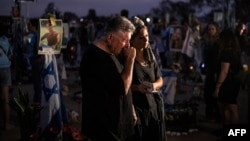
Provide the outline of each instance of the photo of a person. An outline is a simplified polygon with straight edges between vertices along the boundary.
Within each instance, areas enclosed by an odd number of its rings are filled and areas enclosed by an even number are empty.
[[[63,25],[62,20],[55,20],[56,25],[54,26],[53,27],[49,19],[40,19],[40,38],[39,47],[42,47],[42,50],[40,50],[40,54],[52,53],[53,54],[59,54],[61,49],[62,43]],[[44,53],[43,50],[46,50]]]
[[[180,51],[182,50],[183,42],[184,41],[183,38],[183,34],[182,27],[180,26],[174,26],[176,27],[172,27],[172,32],[170,36],[169,44],[171,52],[172,51]]]
[[[53,49],[57,49],[58,46],[60,42],[61,36],[60,38],[60,33],[58,31],[54,30],[54,29],[50,22],[48,22],[46,23],[46,27],[48,31],[49,32],[47,32],[41,36],[40,40],[42,41],[42,40],[46,39],[47,41],[47,46],[51,46]]]

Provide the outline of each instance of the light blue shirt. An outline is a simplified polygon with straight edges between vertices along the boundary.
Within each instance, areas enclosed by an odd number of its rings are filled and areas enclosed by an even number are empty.
[[[31,32],[28,37],[28,53],[27,51],[28,55],[29,59],[30,59],[35,56],[37,55],[37,33],[35,32]]]
[[[0,69],[3,68],[9,68],[11,65],[11,61],[9,59],[7,53],[8,55],[11,51],[11,47],[9,43],[8,38],[5,36],[1,36],[0,39]]]

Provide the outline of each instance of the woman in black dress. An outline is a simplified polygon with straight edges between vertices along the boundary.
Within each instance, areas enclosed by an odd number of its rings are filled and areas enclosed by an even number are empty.
[[[163,85],[163,81],[160,69],[157,63],[149,44],[149,38],[147,26],[145,26],[143,22],[137,17],[133,17],[132,20],[136,28],[136,29],[131,38],[131,44],[136,50],[136,56],[134,66],[132,86],[133,103],[135,107],[139,121],[136,126],[138,132],[137,136],[140,138],[136,141],[166,141],[165,134],[165,125],[163,116],[164,116],[163,104],[160,89]]]
[[[239,72],[241,67],[240,56],[240,48],[236,36],[232,30],[228,29],[225,30],[220,33],[219,44],[219,66],[217,81],[215,89],[215,95],[218,99],[220,111],[222,118],[222,122],[224,125],[233,124],[238,124],[239,122],[239,117],[237,101],[238,94],[240,90],[241,83],[235,77],[235,75]]]
[[[213,93],[216,83],[216,75],[215,77],[216,71],[216,67],[218,67],[218,62],[217,58],[218,54],[218,46],[217,44],[220,32],[220,29],[218,23],[214,22],[210,22],[212,23],[208,23],[205,29],[205,33],[203,36],[202,40],[203,48],[203,52],[205,67],[206,71],[205,72],[205,77],[204,90],[205,110],[206,120],[210,122],[220,121],[220,115],[218,106],[217,101],[218,100],[213,97]]]

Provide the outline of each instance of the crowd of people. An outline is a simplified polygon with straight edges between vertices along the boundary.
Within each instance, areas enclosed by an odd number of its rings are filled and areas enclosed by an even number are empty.
[[[206,106],[205,113],[207,120],[212,121],[217,121],[225,126],[235,124],[239,124],[239,116],[237,103],[237,99],[242,83],[234,77],[240,70],[242,62],[241,53],[247,53],[249,46],[242,31],[241,23],[236,28],[220,29],[218,23],[214,22],[208,23],[202,32],[200,23],[196,23],[194,28],[189,25],[185,21],[179,22],[175,19],[171,21],[169,25],[165,25],[160,19],[155,20],[152,26],[139,17],[134,16],[131,18],[128,17],[128,11],[122,11],[120,15],[112,16],[103,23],[98,23],[95,30],[91,31],[94,38],[89,39],[87,35],[82,47],[82,58],[79,73],[81,81],[83,106],[82,107],[82,132],[89,140],[94,141],[106,140],[113,141],[150,141],[154,140],[159,141],[165,141],[166,137],[165,130],[167,125],[164,120],[164,103],[162,89],[164,83],[161,69],[170,68],[177,63],[182,67],[181,73],[188,75],[188,69],[190,63],[194,64],[195,69],[201,73],[200,67],[201,63],[205,63],[204,98]],[[27,47],[28,61],[31,65],[33,82],[35,92],[34,96],[33,103],[40,103],[42,84],[41,76],[44,58],[37,54],[38,48],[38,39],[37,35],[38,23],[38,19],[30,19],[28,23],[29,32],[31,39]],[[5,37],[2,33],[0,36],[0,77],[1,107],[4,114],[4,129],[9,129],[9,109],[8,102],[9,96],[8,92],[11,85],[11,62],[8,58],[9,56],[10,44],[5,42]],[[184,46],[191,48],[188,54],[183,50]],[[83,37],[83,31],[79,31],[79,37]],[[186,44],[191,42],[190,36],[192,37],[192,45]],[[46,35],[40,39],[46,38]],[[79,30],[84,29],[82,26]]]
[[[131,47],[135,48],[136,52],[133,69],[133,75],[131,84],[132,100],[132,111],[131,115],[136,115],[139,122],[139,127],[137,122],[134,129],[136,137],[142,140],[150,140],[150,137],[161,140],[166,137],[163,137],[159,128],[163,126],[164,122],[161,116],[164,115],[164,109],[161,109],[163,101],[157,90],[162,89],[163,83],[161,69],[170,67],[174,63],[179,63],[183,68],[182,74],[186,72],[189,63],[193,63],[198,71],[205,76],[204,83],[204,99],[206,107],[204,112],[206,116],[205,118],[210,122],[219,122],[223,127],[229,125],[235,125],[239,124],[239,114],[237,100],[240,89],[244,82],[239,81],[235,76],[241,71],[242,65],[242,56],[248,49],[249,45],[246,41],[242,46],[242,39],[245,35],[241,37],[237,36],[240,24],[235,28],[229,28],[221,29],[218,23],[214,22],[208,23],[202,31],[200,26],[197,22],[193,28],[183,21],[183,29],[179,28],[178,21],[172,21],[175,28],[169,29],[171,26],[158,28],[156,24],[147,26],[139,17],[132,17],[131,21],[135,27],[135,31],[125,38],[120,35],[120,42],[124,41],[123,45],[124,50]],[[83,105],[86,107],[99,107],[87,100],[91,97],[96,101],[95,97],[90,96],[98,83],[95,81],[105,80],[99,85],[103,85],[102,92],[94,92],[97,93],[102,93],[106,98],[103,98],[102,103],[111,99],[106,99],[113,93],[109,87],[103,84],[107,81],[105,78],[109,71],[105,70],[111,68],[102,68],[102,72],[97,71],[98,77],[91,77],[95,74],[88,72],[92,75],[87,75],[88,71],[95,71],[89,69],[85,63],[81,68],[80,73],[91,78],[87,79],[82,75],[81,80],[86,83],[82,84],[83,94],[86,89],[86,103],[90,102],[89,105]],[[186,33],[191,30],[191,35],[186,34],[186,36],[192,36],[193,40],[191,57],[182,50],[186,39],[185,34],[179,35],[180,51],[170,52],[171,45],[170,42],[176,36],[174,30]],[[120,47],[115,47],[108,41],[115,37],[110,36],[116,33],[108,33],[104,27],[105,38],[99,38],[105,40],[106,45],[98,45],[98,40],[93,42],[97,48],[102,48],[105,46],[104,52],[109,52],[105,55],[115,55],[115,51],[120,51]],[[118,55],[118,60],[112,60],[115,66],[124,64],[124,68],[120,70],[121,80],[124,80],[123,73],[127,71],[127,55]],[[112,129],[107,126],[105,133],[114,135],[119,138],[119,132]],[[93,88],[88,91],[85,85],[92,80],[96,85],[87,87]],[[89,113],[96,114],[95,110],[86,108],[83,113],[87,114]],[[205,64],[205,71],[200,68],[200,64]],[[120,95],[128,97],[123,91]],[[104,63],[104,60],[99,60],[100,64]],[[115,112],[110,111],[105,114],[109,118],[109,112]],[[90,56],[88,52],[83,56]],[[119,120],[119,115],[114,116]],[[82,61],[85,62],[86,58],[84,57]],[[102,122],[109,123],[102,119]],[[117,127],[121,123],[117,122]],[[109,22],[107,27],[111,26]],[[97,60],[93,58],[88,60]],[[148,137],[149,132],[152,134]],[[157,32],[157,28],[161,31]],[[121,61],[118,61],[121,56]],[[128,42],[130,40],[130,47]],[[124,85],[129,83],[124,83]]]

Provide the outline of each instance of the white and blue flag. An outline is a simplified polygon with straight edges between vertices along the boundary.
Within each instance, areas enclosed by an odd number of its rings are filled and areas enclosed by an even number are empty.
[[[42,136],[48,137],[52,135],[53,134],[57,136],[57,137],[62,135],[62,126],[63,126],[61,106],[62,105],[61,100],[60,87],[59,82],[57,65],[56,58],[54,54],[45,54],[45,58],[44,69],[42,77],[43,77],[42,81],[42,85],[43,91],[42,89],[41,105],[43,108],[41,112],[40,119],[41,130]]]
[[[193,57],[194,51],[194,39],[193,37],[191,28],[188,28],[186,32],[186,34],[185,38],[181,52],[184,54],[185,54],[189,57]]]

